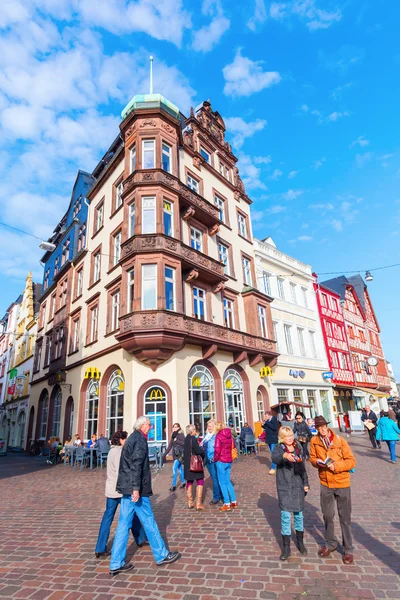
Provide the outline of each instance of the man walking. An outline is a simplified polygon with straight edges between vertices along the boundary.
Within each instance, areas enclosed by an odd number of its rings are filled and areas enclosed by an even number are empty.
[[[336,435],[328,427],[328,423],[323,416],[317,416],[314,421],[318,434],[311,439],[310,448],[310,461],[313,466],[318,468],[321,487],[321,509],[324,517],[326,546],[320,548],[318,553],[320,557],[326,558],[337,549],[338,543],[334,534],[335,503],[337,508],[342,535],[342,543],[344,551],[343,563],[348,565],[354,563],[351,527],[351,504],[350,471],[355,467],[356,462],[348,444],[344,439]]]
[[[262,427],[266,434],[266,442],[269,446],[271,453],[271,457],[273,451],[275,447],[278,442],[278,422],[277,418],[273,415],[271,411],[266,411],[264,417],[264,421]],[[270,475],[274,475],[276,472],[276,465],[272,460],[271,464],[271,468],[269,472]]]
[[[149,498],[152,494],[150,464],[149,460],[147,438],[151,425],[148,417],[143,416],[138,418],[133,427],[133,432],[128,438],[123,448],[120,461],[119,472],[116,489],[122,494],[118,524],[111,553],[110,572],[111,576],[133,569],[133,564],[125,562],[125,557],[129,534],[134,514],[140,519],[150,545],[157,565],[171,564],[181,557],[179,552],[169,552],[165,546],[153,514]]]
[[[377,415],[371,409],[369,405],[367,405],[364,410],[362,414],[361,419],[368,432],[369,438],[373,448],[376,449],[378,446],[379,450],[381,448],[380,441],[376,440],[377,422]]]

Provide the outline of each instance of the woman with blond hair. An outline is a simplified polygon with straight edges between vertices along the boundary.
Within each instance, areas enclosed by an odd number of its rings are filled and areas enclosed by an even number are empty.
[[[233,441],[231,429],[222,422],[215,423],[215,430],[216,434],[214,454],[214,461],[216,465],[218,479],[224,502],[223,506],[218,509],[223,512],[238,508],[235,491],[230,479],[231,468],[233,460],[232,457],[232,450],[235,446]]]
[[[277,444],[272,453],[272,459],[277,466],[276,480],[279,504],[281,511],[282,552],[280,557],[282,561],[287,560],[290,555],[291,523],[291,514],[294,513],[294,522],[298,549],[302,555],[308,554],[304,544],[304,527],[303,520],[304,498],[309,489],[308,477],[303,460],[303,449],[300,443],[295,441],[293,430],[288,426],[282,426],[279,431]]]
[[[191,459],[192,455],[199,456],[203,459],[205,458],[205,450],[200,446],[196,436],[197,431],[195,425],[188,425],[186,428],[186,436],[184,444],[184,477],[186,481],[186,489],[188,504],[188,508],[191,509],[196,505],[196,510],[203,510],[206,508],[202,503],[204,483],[204,466],[202,471],[190,471],[191,463]],[[196,503],[194,506],[193,497],[193,487],[194,481],[197,481],[196,494]]]

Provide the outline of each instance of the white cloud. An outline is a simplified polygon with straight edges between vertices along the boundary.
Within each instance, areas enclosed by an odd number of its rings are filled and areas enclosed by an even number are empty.
[[[272,159],[270,155],[266,156],[257,156],[253,158],[254,163],[257,164],[268,164],[272,162]]]
[[[370,141],[367,139],[365,139],[365,136],[359,136],[357,139],[353,140],[349,147],[350,149],[357,145],[361,146],[359,147],[364,147],[370,144]]]
[[[291,179],[292,179],[296,177],[299,172],[300,171],[294,170],[290,172],[289,171],[288,178]]]
[[[342,232],[343,230],[343,222],[337,219],[333,219],[330,223],[334,230],[338,232]]]
[[[223,73],[225,81],[224,91],[225,95],[238,96],[248,96],[276,84],[280,82],[281,78],[279,73],[275,71],[264,71],[262,67],[263,61],[253,61],[246,57],[242,56],[240,47],[236,53],[234,60],[231,64],[226,65],[223,69]]]
[[[334,209],[334,205],[330,203],[319,203],[315,204],[312,204],[308,206],[308,208],[318,210],[326,211],[330,211]]]
[[[239,163],[238,165],[241,177],[245,186],[247,190],[256,190],[258,189],[263,190],[267,190],[267,186],[261,181],[260,177],[261,173],[260,168],[256,167],[250,156],[243,154],[239,155]]]
[[[224,120],[228,133],[233,134],[232,143],[235,148],[240,148],[243,144],[246,138],[251,137],[257,132],[263,130],[267,124],[266,120],[259,119],[249,122],[244,121],[241,117],[229,117],[224,119]]]
[[[288,240],[288,243],[293,244],[294,244],[299,241],[300,242],[310,242],[313,240],[312,236],[304,235],[300,236],[299,236],[296,238]]]
[[[301,105],[301,112],[308,113],[316,117],[317,117],[318,123],[331,122],[335,122],[342,118],[350,115],[349,111],[335,111],[325,116],[320,110],[316,109],[312,109],[306,104]]]
[[[193,36],[192,49],[196,51],[207,52],[211,51],[219,42],[224,33],[230,28],[230,20],[223,16],[218,16],[208,25],[201,28],[200,30],[193,32]]]
[[[270,18],[277,20],[282,21],[286,18],[293,16],[297,16],[306,26],[311,31],[328,28],[333,24],[338,22],[342,19],[342,14],[339,7],[332,11],[324,10],[318,7],[317,0],[294,0],[284,3],[276,2],[272,2],[270,6]]]
[[[267,13],[264,0],[255,0],[255,4],[254,13],[252,17],[248,21],[247,25],[252,31],[256,31],[257,25],[264,23],[267,18]]]
[[[270,214],[278,214],[287,210],[287,207],[282,205],[274,205],[267,209],[267,212]]]
[[[271,175],[267,178],[273,181],[278,181],[281,177],[283,174],[283,172],[279,169],[275,169]]]
[[[281,195],[282,199],[287,200],[293,200],[297,198],[303,194],[304,193],[303,190],[297,190],[289,189],[289,190]]]
[[[356,163],[359,168],[363,167],[364,165],[372,159],[373,155],[373,153],[371,152],[367,152],[363,154],[356,154]]]
[[[313,161],[313,162],[311,165],[311,167],[315,170],[317,170],[321,168],[326,161],[326,160],[323,156],[323,158]]]
[[[335,111],[327,116],[327,120],[332,122],[336,122],[338,120],[342,118],[350,115],[351,114],[347,111],[339,112],[341,111]]]
[[[344,91],[345,91],[354,85],[350,82],[346,83],[337,87],[331,92],[330,96],[333,100],[337,101],[342,99]]]
[[[270,6],[270,17],[273,19],[278,20],[282,20],[285,18],[286,14],[287,4],[285,3],[272,2]]]
[[[350,45],[344,45],[337,51],[331,54],[326,54],[322,51],[319,52],[319,58],[322,64],[328,69],[332,71],[337,72],[342,75],[346,75],[352,67],[363,60],[364,56],[364,50]],[[342,86],[341,90],[342,92],[345,86]]]

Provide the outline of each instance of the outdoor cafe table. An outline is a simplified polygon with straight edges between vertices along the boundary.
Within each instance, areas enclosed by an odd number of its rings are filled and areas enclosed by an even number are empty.
[[[66,446],[65,449],[65,457],[69,456],[69,462],[71,467],[74,465],[76,456],[77,447],[75,446]],[[84,454],[86,458],[90,454],[89,459],[90,469],[93,469],[93,456],[96,451],[96,449],[92,447],[90,448],[84,448]],[[66,459],[64,462],[65,466],[67,465]]]

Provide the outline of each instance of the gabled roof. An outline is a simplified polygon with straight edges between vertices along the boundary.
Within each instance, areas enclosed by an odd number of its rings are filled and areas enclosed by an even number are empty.
[[[341,299],[345,299],[346,286],[349,283],[347,278],[344,276],[340,276],[335,278],[321,282],[320,285],[327,288],[332,291],[339,295]]]
[[[349,283],[352,285],[358,297],[360,303],[365,314],[366,310],[365,299],[365,294],[366,286],[363,280],[359,274],[358,274],[348,278]]]

